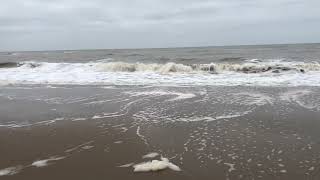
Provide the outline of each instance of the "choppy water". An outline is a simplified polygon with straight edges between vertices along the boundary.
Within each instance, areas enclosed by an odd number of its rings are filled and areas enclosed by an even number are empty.
[[[0,84],[76,84],[86,85],[90,84],[99,85],[167,85],[171,86],[200,85],[215,85],[232,86],[236,85],[255,86],[320,86],[320,44],[303,44],[301,45],[275,45],[253,46],[215,47],[191,48],[154,49],[120,50],[89,50],[67,51],[32,52],[6,52],[0,53]]]
[[[52,51],[46,52],[0,52],[0,122],[1,144],[0,153],[6,155],[0,163],[0,176],[15,179],[41,177],[41,171],[46,178],[58,171],[43,171],[47,165],[60,169],[62,179],[70,175],[79,175],[77,179],[95,176],[99,179],[107,177],[118,179],[128,179],[135,169],[143,171],[147,168],[168,168],[182,172],[173,172],[183,179],[317,179],[319,175],[320,145],[319,141],[320,81],[320,44],[306,44],[302,45],[278,45],[161,49]],[[163,173],[161,177],[172,179],[170,174]],[[158,159],[152,163],[141,163],[149,159]],[[148,174],[137,178],[151,179]],[[76,166],[87,170],[79,171]],[[53,143],[46,143],[50,139]],[[26,146],[30,151],[25,151]]]

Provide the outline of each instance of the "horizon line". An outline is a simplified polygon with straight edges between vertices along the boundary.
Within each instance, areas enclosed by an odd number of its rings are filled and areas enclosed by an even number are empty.
[[[244,44],[224,45],[219,45],[199,46],[186,46],[158,47],[153,47],[133,48],[89,48],[69,49],[62,49],[42,50],[7,50],[1,51],[0,49],[0,53],[20,52],[36,52],[63,51],[87,51],[106,50],[134,50],[153,49],[174,49],[193,48],[199,48],[218,47],[228,47],[247,46],[263,46],[282,45],[297,45],[320,44],[320,42],[311,42],[309,43],[273,43],[267,44],[269,43],[255,44]]]

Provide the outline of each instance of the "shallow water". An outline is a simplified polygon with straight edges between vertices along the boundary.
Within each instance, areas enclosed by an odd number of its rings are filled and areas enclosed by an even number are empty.
[[[319,131],[320,104],[319,87],[251,87],[241,86],[235,87],[213,86],[182,87],[119,86],[75,86],[19,85],[2,87],[0,95],[0,153],[6,155],[1,158],[0,173],[3,179],[104,179],[108,178],[117,179],[252,179],[320,179],[318,165],[320,156]],[[161,160],[161,156],[167,158],[170,162],[179,167],[181,171],[166,170],[150,173],[134,173],[134,165],[153,160]]]

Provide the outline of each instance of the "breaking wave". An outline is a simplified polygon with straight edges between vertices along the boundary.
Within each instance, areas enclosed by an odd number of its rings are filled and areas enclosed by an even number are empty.
[[[123,72],[149,71],[153,71],[162,73],[179,72],[184,72],[182,73],[191,72],[201,72],[220,73],[226,71],[238,72],[249,73],[254,73],[271,72],[278,73],[284,71],[294,71],[298,72],[315,71],[320,71],[320,64],[315,62],[316,63],[309,63],[287,62],[267,62],[263,63],[249,62],[240,64],[228,63],[221,63],[199,64],[182,64],[172,63],[160,64],[154,63],[152,64],[136,63],[114,62],[105,63],[97,64],[97,68],[104,71]]]
[[[42,66],[60,66],[61,68],[74,65],[79,66],[96,68],[97,71],[116,72],[151,72],[168,73],[179,72],[184,73],[201,72],[222,73],[226,71],[236,72],[251,73],[255,73],[272,72],[277,73],[285,71],[294,71],[298,72],[315,71],[320,71],[320,63],[316,62],[311,63],[297,62],[259,62],[251,60],[244,63],[221,63],[199,64],[179,64],[171,62],[165,64],[151,63],[137,63],[115,62],[101,62],[79,63],[50,63],[42,62],[44,63],[32,62],[25,62],[13,63],[15,62],[0,63],[0,68],[19,67],[25,67],[34,68]]]
[[[271,61],[262,62],[260,61],[253,60],[240,63],[220,63],[198,64],[180,64],[171,62],[166,64],[154,63],[135,63],[99,61],[84,63],[60,63],[38,62],[18,62],[0,63],[0,84],[12,84],[16,83],[39,84],[90,84],[135,85],[153,85],[157,84],[164,85],[231,85],[290,85],[295,86],[299,85],[316,86],[320,85],[320,64],[316,62],[309,63],[299,62]]]

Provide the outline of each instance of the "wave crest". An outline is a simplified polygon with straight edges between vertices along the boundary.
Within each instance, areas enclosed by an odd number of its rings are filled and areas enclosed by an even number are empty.
[[[145,71],[152,71],[164,73],[173,72],[192,72],[193,70],[194,69],[190,66],[181,64],[172,63],[160,64],[152,63],[154,64],[135,63],[115,62],[111,62],[107,63],[100,63],[96,65],[100,70],[105,71],[122,72],[126,72]]]
[[[114,62],[109,62],[107,63],[97,63],[96,66],[100,71],[122,72],[151,71],[163,73],[178,72],[186,73],[187,72],[198,72],[221,73],[227,71],[235,72],[252,73],[259,73],[268,72],[279,73],[285,71],[294,71],[298,72],[315,71],[320,71],[320,63],[309,63],[287,62],[282,62],[280,63],[276,62],[246,63],[239,64],[221,63],[199,64],[179,64],[171,62],[164,64],[150,63],[152,64],[136,63]]]
[[[0,85],[13,84],[81,84],[126,85],[214,85],[224,85],[228,86],[235,85],[260,85],[258,86],[272,85],[299,86],[297,85],[316,86],[320,86],[320,63],[288,62],[263,62],[225,63],[195,64],[187,64],[169,63],[163,64],[149,63],[103,62],[97,62],[77,63],[21,62],[16,64],[4,64],[0,71]],[[276,75],[273,73],[281,73]],[[247,72],[247,75],[242,75]]]
[[[197,73],[201,72],[214,73],[235,72],[242,73],[263,73],[267,72],[278,73],[289,71],[300,72],[302,73],[310,71],[320,71],[320,63],[316,62],[311,63],[297,62],[280,62],[282,61],[259,62],[253,61],[255,62],[235,63],[221,63],[199,64],[182,64],[170,62],[165,64],[155,63],[146,63],[108,62],[103,62],[73,63],[59,63],[37,62],[27,61],[29,62],[10,62],[0,63],[0,69],[13,68],[31,68],[46,67],[49,71],[51,67],[53,71],[66,68],[81,68],[85,69],[90,68],[91,70],[103,72],[147,72],[170,73]]]

